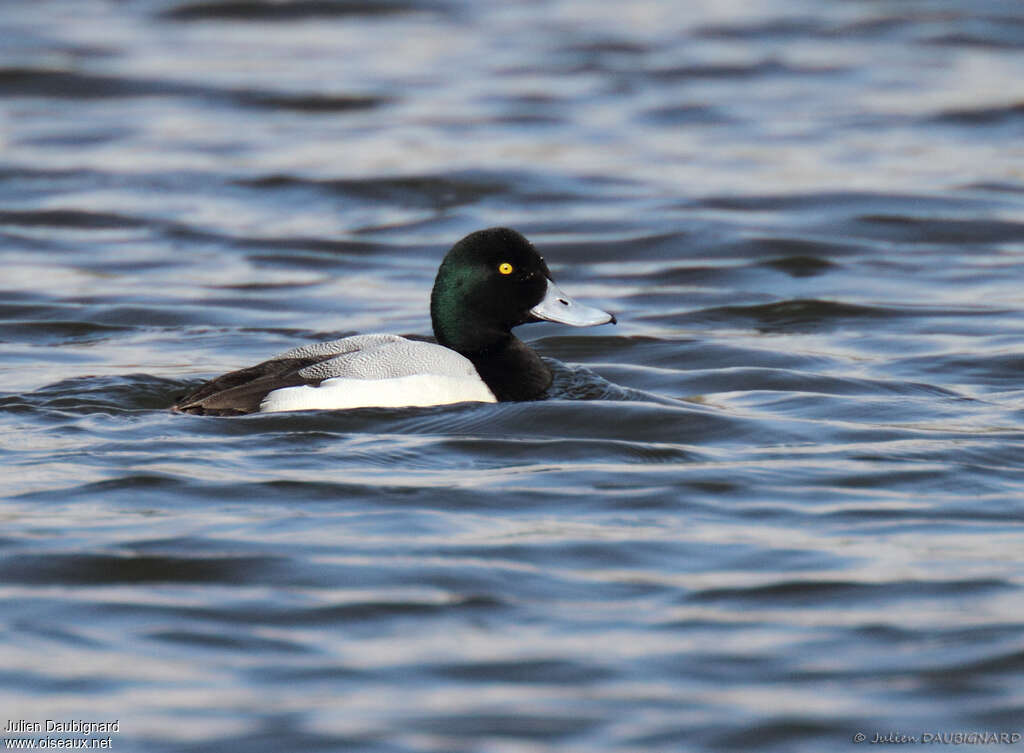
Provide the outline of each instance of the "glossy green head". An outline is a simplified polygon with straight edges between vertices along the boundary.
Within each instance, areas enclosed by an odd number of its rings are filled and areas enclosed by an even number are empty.
[[[431,296],[431,315],[434,332],[439,343],[465,354],[484,351],[506,338],[512,327],[538,319],[530,310],[542,301],[547,291],[550,274],[543,259],[528,240],[516,231],[505,228],[492,228],[471,233],[453,246],[440,265]]]

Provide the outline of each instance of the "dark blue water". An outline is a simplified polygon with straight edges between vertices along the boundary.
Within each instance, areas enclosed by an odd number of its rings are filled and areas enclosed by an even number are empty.
[[[525,2],[292,0],[9,0],[0,5],[0,701],[5,720],[119,720],[110,750],[425,753],[741,751],[850,751],[854,735],[1024,733],[1024,6],[1010,1]],[[543,402],[210,418],[170,414],[174,398],[205,379],[310,341],[362,332],[429,334],[428,293],[440,256],[461,235],[492,224],[514,226],[535,241],[567,292],[618,314],[619,326],[580,331],[546,324],[520,330],[557,371],[551,398]]]

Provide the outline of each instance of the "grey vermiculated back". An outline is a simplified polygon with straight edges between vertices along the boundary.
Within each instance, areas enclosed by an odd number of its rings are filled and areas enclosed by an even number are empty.
[[[308,344],[291,349],[276,356],[272,360],[281,360],[295,358],[316,358],[343,354],[376,347],[385,344],[406,340],[398,335],[377,333],[371,334],[350,336],[329,341]]]
[[[454,351],[436,344],[405,339],[394,335],[368,335],[351,337],[326,343],[320,343],[291,351],[279,357],[295,357],[300,350],[302,355],[317,355],[330,347],[338,347],[339,356],[305,367],[299,372],[302,377],[311,381],[318,381],[337,377],[356,379],[385,379],[424,374],[471,377],[476,376],[476,370],[468,359]]]

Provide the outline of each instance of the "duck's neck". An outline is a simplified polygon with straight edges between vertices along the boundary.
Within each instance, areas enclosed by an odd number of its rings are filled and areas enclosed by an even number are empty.
[[[511,327],[521,322],[489,323],[472,314],[463,296],[463,283],[457,276],[446,275],[443,263],[431,297],[431,316],[434,333],[438,343],[467,357],[499,401],[531,400],[541,397],[550,385],[553,379],[551,371],[539,356],[511,333]]]
[[[433,325],[435,336],[439,344],[458,352],[470,360],[483,380],[499,401],[516,401],[537,399],[542,396],[551,384],[553,379],[551,371],[536,353],[506,329],[469,324],[471,319],[460,320],[460,327],[447,327],[442,317],[433,316]]]

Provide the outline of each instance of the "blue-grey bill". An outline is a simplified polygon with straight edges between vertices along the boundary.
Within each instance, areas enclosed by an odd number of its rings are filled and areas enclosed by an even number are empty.
[[[546,294],[543,299],[530,310],[531,314],[540,319],[581,327],[598,325],[616,321],[613,315],[598,308],[579,303],[566,294],[552,281],[548,278]]]

